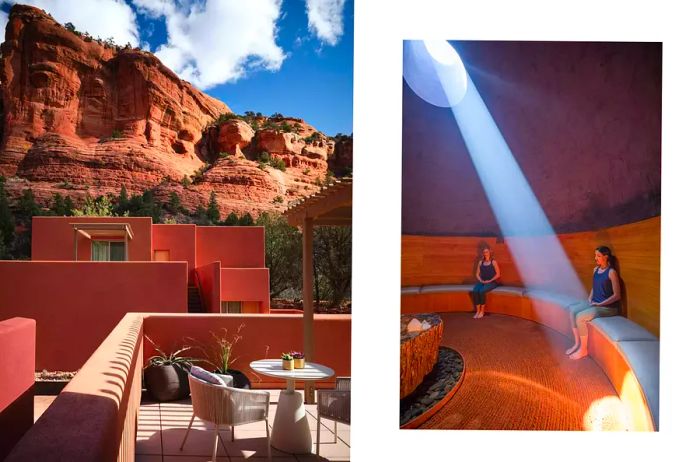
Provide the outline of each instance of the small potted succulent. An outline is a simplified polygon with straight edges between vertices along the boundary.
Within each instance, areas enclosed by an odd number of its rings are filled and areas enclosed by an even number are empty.
[[[187,346],[168,354],[158,347],[151,339],[146,336],[146,338],[153,346],[157,354],[150,357],[144,370],[144,380],[147,391],[152,398],[157,401],[168,401],[179,400],[187,398],[190,393],[188,379],[188,371],[195,359],[181,355],[191,348]]]
[[[293,370],[295,369],[294,358],[291,353],[283,353],[281,356],[283,369],[286,370]]]
[[[303,352],[302,352],[295,351],[290,353],[292,356],[294,360],[294,368],[297,369],[303,369],[305,366],[305,356]]]

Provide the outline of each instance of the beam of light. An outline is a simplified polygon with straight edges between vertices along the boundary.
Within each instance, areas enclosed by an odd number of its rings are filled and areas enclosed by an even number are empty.
[[[495,216],[526,288],[544,288],[584,299],[587,295],[542,208],[466,69],[466,84],[462,85],[455,70],[456,62],[448,67],[433,58],[431,66],[422,59],[414,58],[405,62],[404,75],[412,90],[432,104],[436,103],[424,97],[425,89],[438,85],[442,87],[445,95],[457,95],[464,87],[464,93],[460,100],[445,107],[450,107],[452,111]],[[416,85],[422,91],[416,91],[406,75],[406,70],[412,79],[418,75],[426,79],[433,78],[433,82]],[[409,68],[417,63],[433,69],[420,73]],[[444,47],[431,43],[429,49],[438,49],[437,55],[443,60]],[[404,45],[404,55],[407,50],[421,50],[417,42],[410,42],[410,46]],[[459,67],[465,69],[459,58]],[[427,94],[433,99],[435,92]],[[427,44],[421,47],[428,50]],[[435,56],[426,51],[426,55]]]
[[[404,41],[404,78],[411,89],[424,100],[436,106],[443,107],[450,107],[458,103],[464,98],[467,88],[467,73],[456,51],[444,40],[437,40],[433,41]],[[442,80],[448,81],[449,85],[441,85]]]
[[[596,400],[587,408],[583,420],[583,429],[590,431],[631,431],[629,411],[627,407],[618,396],[606,396]]]

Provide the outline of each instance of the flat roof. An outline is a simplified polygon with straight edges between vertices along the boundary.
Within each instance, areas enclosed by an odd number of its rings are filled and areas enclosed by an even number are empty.
[[[79,232],[90,239],[97,236],[105,236],[126,235],[129,239],[133,239],[133,232],[130,224],[126,223],[70,223],[75,231]]]

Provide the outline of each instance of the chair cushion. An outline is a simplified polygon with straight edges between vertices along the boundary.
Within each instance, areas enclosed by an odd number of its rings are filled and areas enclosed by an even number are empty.
[[[658,341],[658,338],[634,322],[621,316],[612,316],[610,317],[603,317],[594,319],[591,323],[597,327],[610,340],[614,342],[627,341],[639,341],[643,340],[654,341]]]
[[[472,292],[474,285],[470,284],[456,285],[458,284],[445,284],[443,285],[435,285],[423,286],[420,292],[421,294],[428,293],[438,293],[461,292]]]
[[[523,287],[509,286],[499,286],[493,290],[492,292],[496,293],[500,293],[520,296],[524,295],[524,293],[525,289]]]
[[[617,343],[641,386],[647,401],[647,404],[653,418],[655,429],[658,430],[659,426],[659,341],[640,340],[642,341],[623,341]]]
[[[419,293],[420,291],[420,287],[402,287],[401,290],[401,294],[404,295],[414,295]]]
[[[221,377],[202,368],[197,366],[192,366],[190,370],[190,374],[195,377],[203,381],[211,384],[218,385],[226,386],[225,381]]]
[[[568,295],[551,292],[545,290],[539,289],[525,289],[524,295],[529,296],[527,297],[535,298],[550,302],[557,303],[563,307],[567,307],[572,305],[582,300]]]

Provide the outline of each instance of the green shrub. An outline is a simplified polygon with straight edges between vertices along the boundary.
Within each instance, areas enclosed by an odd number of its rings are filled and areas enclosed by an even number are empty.
[[[269,163],[270,161],[270,154],[266,151],[264,151],[260,153],[259,158],[258,158],[260,162],[265,163]]]
[[[284,200],[282,196],[278,195],[273,199],[273,203],[280,203],[280,204],[284,202]]]
[[[269,163],[273,168],[283,171],[286,171],[286,165],[284,161],[280,158],[272,158]]]
[[[111,136],[112,139],[116,139],[123,138],[124,136],[122,131],[118,129],[114,129]]]

